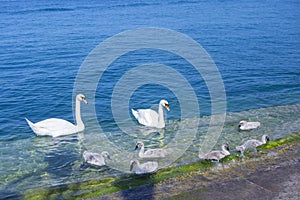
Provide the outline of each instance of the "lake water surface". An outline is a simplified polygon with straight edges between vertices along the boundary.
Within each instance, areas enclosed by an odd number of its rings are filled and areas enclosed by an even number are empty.
[[[18,1],[1,1],[0,8],[0,83],[1,87],[0,132],[0,199],[9,198],[20,198],[28,189],[45,188],[90,180],[97,180],[128,173],[109,167],[100,168],[83,165],[82,153],[84,150],[103,151],[103,137],[121,149],[108,149],[115,159],[124,152],[130,152],[130,158],[138,154],[134,149],[136,140],[143,140],[147,147],[152,148],[164,147],[180,133],[197,132],[190,145],[180,157],[172,165],[198,161],[199,146],[205,135],[210,124],[211,106],[210,92],[205,83],[188,62],[181,57],[168,52],[156,49],[141,49],[122,56],[112,63],[103,74],[97,86],[95,100],[82,107],[82,114],[86,127],[85,131],[77,134],[56,138],[35,136],[25,121],[25,116],[34,122],[53,117],[74,121],[72,103],[74,98],[73,89],[78,72],[84,60],[97,45],[111,37],[124,31],[150,27],[154,27],[170,29],[186,35],[199,43],[211,57],[217,67],[223,82],[226,94],[226,120],[215,149],[226,140],[233,147],[250,138],[259,139],[263,133],[269,134],[272,140],[299,132],[300,128],[300,2],[291,0],[287,1],[188,1],[170,0],[161,2],[151,1],[126,2],[117,1],[40,1],[36,2]],[[139,125],[131,115],[122,122],[128,131],[121,130],[116,123],[112,111],[111,99],[114,88],[121,77],[134,67],[150,63],[160,63],[176,70],[185,77],[192,87],[197,97],[200,113],[195,116],[192,109],[189,117],[184,117],[181,112],[182,104],[177,95],[168,88],[157,84],[146,84],[134,91],[126,108],[116,106],[117,110],[129,112],[131,108],[157,108],[158,101],[163,98],[169,101],[171,111],[167,113],[166,129],[153,131]],[[260,121],[262,126],[258,129],[247,132],[238,131],[237,125],[240,120]],[[95,106],[97,119],[103,130],[99,132],[98,125],[91,121],[86,111]],[[162,72],[155,78],[164,80],[167,75]],[[114,158],[107,163],[113,166]],[[88,101],[93,97],[87,96]]]

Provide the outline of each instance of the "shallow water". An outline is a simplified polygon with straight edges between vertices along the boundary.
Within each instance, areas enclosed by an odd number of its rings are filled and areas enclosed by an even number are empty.
[[[182,156],[174,162],[170,158],[144,159],[144,161],[151,160],[155,160],[159,162],[161,168],[163,164],[171,162],[170,166],[183,164],[198,161],[198,156],[200,145],[209,125],[209,117],[202,117],[200,120],[200,127],[194,127],[195,119],[184,119],[182,122],[174,120],[168,120],[164,133],[154,132],[144,135],[139,131],[144,128],[138,126],[133,128],[136,132],[135,136],[124,133],[115,133],[108,136],[110,142],[114,143],[120,149],[106,149],[102,139],[104,134],[86,131],[83,133],[62,137],[55,138],[47,137],[37,137],[13,141],[1,141],[1,163],[0,169],[1,191],[18,194],[18,192],[34,188],[44,188],[86,181],[87,180],[99,180],[111,177],[115,178],[128,172],[118,170],[121,166],[116,167],[115,162],[120,162],[118,154],[122,155],[122,151],[128,152],[137,158],[138,150],[134,152],[135,142],[139,140],[144,141],[146,148],[159,148],[164,146],[178,134],[183,133],[177,130],[180,123],[187,124],[189,129],[198,129],[196,136],[191,145],[186,151],[182,152]],[[300,103],[295,105],[274,107],[257,109],[239,112],[233,112],[227,113],[226,121],[221,135],[214,149],[219,149],[221,144],[226,141],[233,148],[249,138],[260,139],[263,134],[267,133],[272,140],[296,133],[299,133],[300,129],[299,123]],[[111,153],[112,160],[107,160],[108,167],[99,167],[83,164],[82,154],[85,149],[100,153],[105,149]],[[237,126],[240,119],[251,120],[256,120],[261,122],[261,127],[257,129],[249,131],[239,131]],[[128,157],[124,158],[127,164],[125,167],[129,171],[129,162]],[[17,152],[11,153],[12,149]]]
[[[300,78],[300,39],[299,9],[300,5],[298,1],[253,1],[249,2],[231,1],[167,1],[159,2],[153,1],[130,3],[118,1],[78,1],[74,2],[56,1],[23,2],[11,1],[1,1],[0,8],[0,91],[1,95],[0,124],[0,198],[9,197],[13,198],[31,188],[45,188],[124,174],[116,167],[128,172],[127,160],[138,155],[134,148],[137,140],[143,140],[147,148],[162,148],[169,144],[178,147],[173,157],[159,160],[161,167],[197,161],[199,149],[206,136],[210,124],[211,115],[211,94],[204,80],[187,60],[179,56],[160,49],[142,49],[125,54],[114,61],[103,74],[97,86],[95,101],[82,106],[82,113],[86,128],[84,132],[59,138],[43,137],[36,137],[26,123],[25,116],[34,122],[53,117],[61,118],[73,122],[72,101],[73,90],[78,72],[83,61],[98,44],[123,31],[148,27],[156,27],[167,28],[186,35],[202,45],[216,64],[223,82],[226,94],[226,121],[221,135],[211,148],[218,149],[222,142],[227,141],[233,147],[250,138],[260,139],[262,134],[268,133],[272,140],[299,132]],[[194,108],[182,114],[182,109],[191,102],[191,97],[185,97],[183,102],[179,101],[178,95],[165,86],[155,84],[146,84],[136,89],[131,95],[126,108],[111,103],[114,89],[121,77],[135,67],[151,63],[163,64],[177,71],[188,81],[195,93],[199,106],[200,114]],[[166,114],[166,127],[163,131],[150,129],[138,125],[130,113],[131,108],[157,108],[158,101],[166,97],[172,110]],[[112,154],[112,160],[108,161],[109,167],[100,168],[82,165],[82,153],[85,149],[100,152],[105,148]],[[237,130],[239,120],[260,121],[262,126],[258,129],[247,132]],[[116,108],[117,112],[127,112],[127,116],[117,121],[111,108]],[[97,122],[92,120],[90,111],[95,107]],[[162,80],[167,78],[165,73],[160,73],[154,78]],[[125,162],[119,163],[115,160],[120,158]],[[103,130],[98,129],[98,121]],[[92,88],[86,88],[87,94]],[[178,90],[185,87],[178,85]],[[88,101],[93,97],[87,96]]]

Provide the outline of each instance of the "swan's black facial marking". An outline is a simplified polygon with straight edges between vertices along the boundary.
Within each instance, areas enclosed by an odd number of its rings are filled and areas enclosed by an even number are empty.
[[[80,96],[82,102],[86,103],[87,104],[88,103],[85,96]]]
[[[111,160],[110,156],[108,152],[104,152],[103,155],[103,157],[105,157]]]
[[[167,104],[166,102],[164,106],[169,112],[170,108],[168,102]]]
[[[142,147],[142,143],[141,142],[137,142],[136,145],[135,150],[140,147]]]
[[[230,150],[229,145],[228,143],[224,143],[224,145],[225,149],[229,151]]]
[[[243,125],[245,125],[245,121],[241,121],[239,124],[239,128],[240,127]]]

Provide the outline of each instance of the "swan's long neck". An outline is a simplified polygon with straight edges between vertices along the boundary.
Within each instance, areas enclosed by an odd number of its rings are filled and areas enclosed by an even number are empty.
[[[141,157],[144,157],[144,144],[141,144],[141,148],[139,152],[139,156]]]
[[[84,130],[84,125],[81,118],[81,112],[80,105],[80,101],[76,99],[75,112],[76,124],[78,131],[80,131]]]
[[[164,118],[164,114],[162,105],[160,102],[158,110],[158,127],[164,127],[165,125]]]
[[[226,148],[225,146],[222,146],[222,152],[226,154],[227,155],[231,154],[230,153]]]
[[[265,136],[262,136],[262,144],[266,144],[267,142],[267,140]]]

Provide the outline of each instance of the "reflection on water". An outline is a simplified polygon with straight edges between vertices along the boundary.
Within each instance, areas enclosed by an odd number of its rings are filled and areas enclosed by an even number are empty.
[[[161,130],[157,129],[148,128],[137,125],[131,128],[130,134],[114,131],[103,134],[99,133],[94,127],[88,128],[82,133],[57,138],[45,137],[37,137],[12,141],[2,141],[0,145],[1,158],[0,173],[0,180],[1,182],[0,191],[11,191],[15,192],[33,188],[40,188],[71,183],[81,182],[87,180],[97,180],[104,179],[110,176],[116,176],[125,173],[114,169],[115,163],[125,166],[121,166],[129,172],[129,164],[123,164],[133,158],[138,158],[138,151],[134,150],[136,141],[140,140],[144,142],[146,148],[163,148],[168,146],[172,142],[180,145],[185,138],[175,141],[179,134],[187,134],[189,130],[197,130],[197,133],[191,142],[192,144],[174,164],[175,165],[197,161],[200,144],[207,132],[208,127],[210,123],[210,116],[205,116],[198,119],[168,120],[166,122],[166,128]],[[224,141],[229,143],[232,148],[251,138],[260,139],[263,134],[268,134],[272,140],[296,133],[300,132],[300,104],[294,105],[282,106],[237,112],[227,113],[225,125],[215,147],[217,150]],[[87,149],[90,151],[101,153],[104,149],[110,152],[112,160],[107,160],[108,165],[113,167],[103,167],[101,168],[87,165],[83,165],[82,152]],[[261,127],[250,131],[238,131],[238,123],[240,120],[255,121],[261,121]],[[170,158],[159,158],[154,160],[158,161],[161,166],[169,161]],[[117,148],[103,149],[103,142],[109,142],[112,146]],[[121,161],[116,159],[122,157]]]

